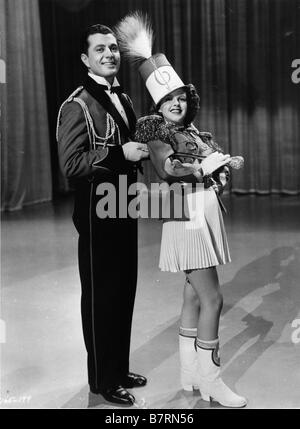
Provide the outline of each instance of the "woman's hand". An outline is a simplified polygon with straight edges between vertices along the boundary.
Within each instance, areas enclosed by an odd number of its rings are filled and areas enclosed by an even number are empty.
[[[196,175],[201,166],[198,162],[193,164],[189,163],[182,163],[180,160],[176,159],[171,160],[169,157],[165,162],[164,168],[165,172],[166,172],[171,175],[177,177],[185,176],[193,174]]]
[[[201,163],[201,165],[202,171],[204,176],[212,174],[214,171],[225,165],[229,162],[230,158],[230,155],[228,154],[225,155],[219,152],[214,152],[206,157]]]
[[[197,159],[197,163],[183,163],[179,160],[178,159],[174,159],[172,162],[173,168],[187,168],[191,170],[192,172],[194,171],[196,171],[201,167]]]
[[[198,181],[202,181],[202,175],[200,171],[201,167],[201,165],[198,160],[197,158],[193,163],[182,163],[178,160],[174,160],[173,162],[173,166],[176,161],[177,167],[183,167],[189,170],[191,174],[192,174],[196,177]],[[176,169],[176,166],[175,167]]]

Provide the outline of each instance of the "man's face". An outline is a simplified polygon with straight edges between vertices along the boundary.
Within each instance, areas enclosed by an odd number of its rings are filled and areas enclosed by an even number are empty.
[[[112,81],[118,72],[120,67],[120,54],[116,39],[112,34],[106,34],[96,33],[88,37],[89,46],[87,55],[82,53],[81,57],[82,61],[86,65],[90,72],[96,75],[101,76],[107,79]]]

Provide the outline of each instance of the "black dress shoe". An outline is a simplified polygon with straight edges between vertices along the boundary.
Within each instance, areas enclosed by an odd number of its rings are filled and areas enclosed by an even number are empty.
[[[147,381],[147,380],[144,376],[137,374],[129,372],[124,379],[123,381],[122,379],[122,385],[126,388],[131,388],[142,387],[146,385]]]
[[[100,393],[107,401],[124,405],[128,405],[129,406],[133,405],[135,401],[135,397],[126,390],[123,386],[119,385],[114,387],[107,389],[95,392],[91,389],[92,393]]]

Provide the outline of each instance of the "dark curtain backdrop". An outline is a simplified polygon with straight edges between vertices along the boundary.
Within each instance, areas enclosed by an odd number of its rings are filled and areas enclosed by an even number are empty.
[[[219,143],[232,154],[245,156],[245,167],[243,171],[233,173],[231,191],[266,193],[274,192],[297,193],[300,188],[299,160],[300,134],[300,84],[293,83],[291,79],[293,59],[300,58],[300,0],[77,0],[40,0],[40,10],[46,75],[49,118],[52,146],[52,164],[54,168],[54,188],[59,191],[68,189],[66,183],[58,172],[54,132],[57,111],[60,103],[80,84],[85,71],[80,63],[79,39],[81,30],[87,25],[99,22],[112,26],[128,12],[138,9],[147,12],[153,23],[156,36],[153,52],[163,52],[186,83],[193,82],[201,95],[201,110],[195,122],[200,129],[211,131]],[[132,97],[138,115],[145,115],[151,107],[151,100],[136,70],[123,61],[119,78],[126,90]],[[144,181],[148,184],[156,178],[150,163],[145,163]]]
[[[1,97],[0,121],[1,127],[1,210],[13,210],[20,209],[25,205],[52,200],[51,170],[45,81],[41,39],[39,9],[38,0],[0,0],[0,22],[1,26],[0,41],[1,50],[0,55],[1,77],[0,83]]]
[[[81,30],[90,24],[100,22],[112,26],[126,13],[137,9],[147,12],[153,23],[156,35],[153,52],[164,52],[184,82],[193,82],[201,95],[201,110],[195,122],[200,129],[211,131],[227,152],[244,155],[246,163],[243,171],[233,173],[231,190],[235,192],[254,192],[261,193],[280,192],[294,194],[300,190],[299,154],[300,138],[300,85],[292,82],[292,61],[300,56],[300,0],[38,0],[1,0],[1,10],[5,12],[4,26],[7,36],[1,56],[8,51],[11,59],[8,63],[8,83],[2,86],[1,98],[7,108],[1,116],[1,126],[7,118],[3,131],[2,160],[2,208],[20,208],[22,204],[51,199],[51,184],[55,195],[68,190],[67,184],[59,172],[55,136],[56,116],[60,104],[81,82],[85,72],[80,62],[79,41]],[[132,98],[138,115],[145,115],[151,107],[151,100],[136,70],[123,61],[119,79]],[[149,162],[145,166],[144,181],[148,184],[156,177]],[[45,93],[42,54],[44,62],[46,86],[46,98]],[[50,174],[50,166],[52,170],[52,184]],[[42,35],[42,45],[40,38],[40,27]]]

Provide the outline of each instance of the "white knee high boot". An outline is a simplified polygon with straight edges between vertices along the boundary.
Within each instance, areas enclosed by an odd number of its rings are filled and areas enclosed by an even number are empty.
[[[193,391],[193,386],[197,386],[197,356],[195,343],[197,334],[197,328],[184,328],[180,327],[179,334],[179,346],[180,368],[180,376],[182,388],[187,391]]]
[[[224,383],[220,376],[220,362],[218,353],[219,347],[219,343],[218,339],[213,341],[202,341],[197,339],[198,382],[198,384],[201,394],[203,400],[208,401],[212,399],[220,403],[221,405],[229,407],[237,407],[235,408],[243,407],[247,404],[247,400],[243,397],[236,394]]]

